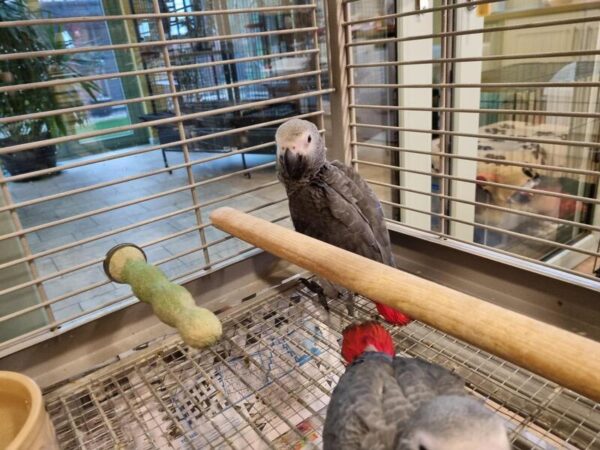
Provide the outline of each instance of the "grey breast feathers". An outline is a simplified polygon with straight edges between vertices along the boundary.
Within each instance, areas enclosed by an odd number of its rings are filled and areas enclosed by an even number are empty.
[[[376,226],[377,234],[373,229],[372,222],[379,223],[374,219],[368,217],[377,217],[378,202],[374,203],[368,200],[370,194],[361,189],[352,178],[348,176],[346,172],[333,163],[326,163],[321,170],[310,183],[290,194],[289,203],[292,219],[296,230],[302,233],[376,261],[385,263],[391,260],[391,252],[389,248],[389,237],[380,245],[378,238],[380,231]]]

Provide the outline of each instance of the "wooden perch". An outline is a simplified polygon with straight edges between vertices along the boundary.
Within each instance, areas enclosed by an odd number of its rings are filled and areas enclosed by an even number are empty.
[[[600,401],[600,343],[486,302],[477,298],[373,261],[277,225],[230,208],[220,208],[211,213],[211,220],[215,226],[239,238],[375,301],[391,306],[409,314],[414,318],[586,396],[595,401]]]

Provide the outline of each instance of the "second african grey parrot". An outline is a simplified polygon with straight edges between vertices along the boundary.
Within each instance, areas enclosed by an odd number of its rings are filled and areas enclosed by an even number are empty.
[[[352,324],[343,331],[342,355],[348,365],[333,392],[327,410],[323,433],[324,450],[510,450],[510,445],[504,424],[500,418],[483,406],[481,402],[467,395],[463,380],[443,367],[428,362],[421,359],[396,356],[392,338],[381,324],[374,322]]]

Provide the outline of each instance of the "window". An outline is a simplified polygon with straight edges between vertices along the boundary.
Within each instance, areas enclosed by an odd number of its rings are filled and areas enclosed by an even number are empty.
[[[119,242],[133,242],[145,248],[150,260],[178,283],[247,256],[253,248],[211,227],[208,217],[211,209],[228,204],[280,223],[289,224],[285,193],[274,175],[275,128],[289,117],[304,117],[322,126],[323,96],[329,93],[323,73],[325,65],[323,12],[305,1],[283,6],[278,2],[183,0],[17,0],[0,3],[0,157],[0,354],[8,353],[133,302],[129,288],[108,282],[100,266],[106,251]]]
[[[421,11],[414,11],[415,2],[357,2],[347,3],[346,15],[349,29],[350,111],[352,126],[352,158],[356,167],[371,183],[385,203],[388,220],[406,230],[418,230],[445,242],[465,244],[462,249],[494,249],[492,255],[515,256],[543,272],[552,267],[577,276],[579,281],[598,290],[600,217],[598,208],[599,148],[599,108],[600,44],[598,28],[600,9],[592,2],[494,2],[472,6],[462,2],[435,1]]]

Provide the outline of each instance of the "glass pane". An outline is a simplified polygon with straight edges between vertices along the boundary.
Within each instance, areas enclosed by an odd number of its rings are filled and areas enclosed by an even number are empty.
[[[360,22],[351,27],[351,39],[356,45],[350,47],[353,83],[360,86],[352,91],[356,140],[362,144],[356,147],[357,166],[384,203],[387,217],[410,227],[543,262],[591,276],[600,269],[597,234],[591,231],[600,226],[598,211],[599,132],[600,45],[597,16],[600,9],[592,1],[550,2],[541,0],[500,2],[476,7]],[[406,2],[387,1],[377,2],[351,2],[348,7],[350,20],[359,20],[389,14],[410,12]],[[444,40],[439,33],[457,32]],[[443,6],[439,0],[429,6]],[[511,30],[494,31],[498,27]]]
[[[259,1],[159,0],[160,12],[178,14],[164,18],[114,19],[120,15],[155,13],[152,0],[111,1],[95,0],[18,0],[0,3],[2,20],[65,19],[43,24],[0,28],[1,53],[20,53],[0,62],[0,160],[2,164],[0,218],[0,304],[11,306],[0,310],[0,328],[13,331],[0,335],[0,342],[52,322],[73,318],[130,297],[130,288],[108,282],[100,264],[106,252],[116,243],[133,242],[144,247],[150,261],[159,264],[169,277],[179,280],[216,267],[241,253],[248,245],[207,226],[209,212],[218,206],[231,205],[272,220],[284,220],[288,213],[283,189],[276,180],[274,162],[274,133],[281,120],[301,114],[312,114],[310,120],[318,120],[317,67],[324,55],[315,50],[324,44],[324,32],[293,30],[315,26],[312,8],[301,8],[303,1],[285,11],[261,11],[238,14],[195,14],[203,11],[278,6],[280,2]],[[49,304],[34,314],[16,314],[21,306],[38,305],[41,301]],[[75,22],[68,18],[114,16],[109,20]],[[316,13],[318,29],[324,30],[323,10]]]

